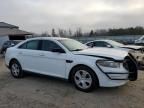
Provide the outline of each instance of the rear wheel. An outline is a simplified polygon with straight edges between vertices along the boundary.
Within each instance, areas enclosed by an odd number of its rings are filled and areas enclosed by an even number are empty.
[[[98,79],[95,73],[89,68],[85,66],[79,66],[81,67],[76,67],[78,68],[73,69],[72,74],[72,80],[75,86],[78,90],[86,92],[90,92],[90,91],[94,90],[94,88],[98,87],[99,83],[98,84]]]
[[[24,72],[22,70],[21,66],[19,62],[15,60],[13,60],[12,62],[11,60],[10,67],[11,73],[14,78],[22,78],[24,76]]]

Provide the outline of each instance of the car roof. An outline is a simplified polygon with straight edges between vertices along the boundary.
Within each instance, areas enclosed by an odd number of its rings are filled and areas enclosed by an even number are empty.
[[[35,38],[26,39],[29,40],[35,40],[39,39],[40,41],[40,39],[45,40],[61,40],[70,39],[68,38],[56,37],[33,37]]]
[[[110,40],[106,39],[108,40],[100,39],[98,40],[93,40],[96,41],[104,41],[107,42],[112,41],[114,40]]]
[[[93,42],[100,41],[109,42],[114,40],[110,40],[106,39],[108,40],[101,39],[97,39],[99,40],[95,40],[87,42],[86,44]]]

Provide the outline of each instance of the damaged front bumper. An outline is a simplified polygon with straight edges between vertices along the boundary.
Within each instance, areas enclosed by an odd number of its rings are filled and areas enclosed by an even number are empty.
[[[133,81],[137,80],[138,72],[136,71],[138,71],[137,67],[137,63],[136,62],[130,54],[129,56],[125,57],[124,61],[120,61],[123,65],[123,67],[128,71],[126,72],[104,72],[101,68],[101,67],[97,65],[100,70],[111,80],[128,80]]]
[[[139,52],[141,51],[136,51],[138,52],[132,53],[131,54],[137,62],[138,69],[140,70],[144,70],[144,52],[143,51]]]

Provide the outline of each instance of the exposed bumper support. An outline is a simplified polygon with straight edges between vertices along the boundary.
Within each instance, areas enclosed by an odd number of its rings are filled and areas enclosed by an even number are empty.
[[[113,80],[126,80],[135,81],[137,78],[137,73],[132,72],[124,73],[118,73],[108,72],[104,74],[110,79]]]
[[[130,56],[127,56],[124,61],[119,61],[125,64],[123,64],[124,66],[128,71],[127,73],[123,73],[111,72],[104,72],[96,63],[97,67],[101,70],[99,71],[103,72],[109,79],[114,80],[128,80],[133,81],[137,80],[137,75],[138,77],[137,73],[138,75],[137,70],[137,65],[135,61],[136,60],[132,60],[134,59]]]

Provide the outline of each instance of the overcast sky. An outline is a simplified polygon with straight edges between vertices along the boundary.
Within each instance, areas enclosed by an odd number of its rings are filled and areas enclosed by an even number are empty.
[[[38,33],[49,31],[53,28],[57,28],[56,29],[60,28],[67,29],[72,28],[70,29],[75,30],[77,28],[81,27],[83,31],[87,31],[91,29],[112,28],[124,27],[137,26],[144,26],[144,0],[0,0],[0,21],[2,21],[16,25],[20,26],[21,29]]]

